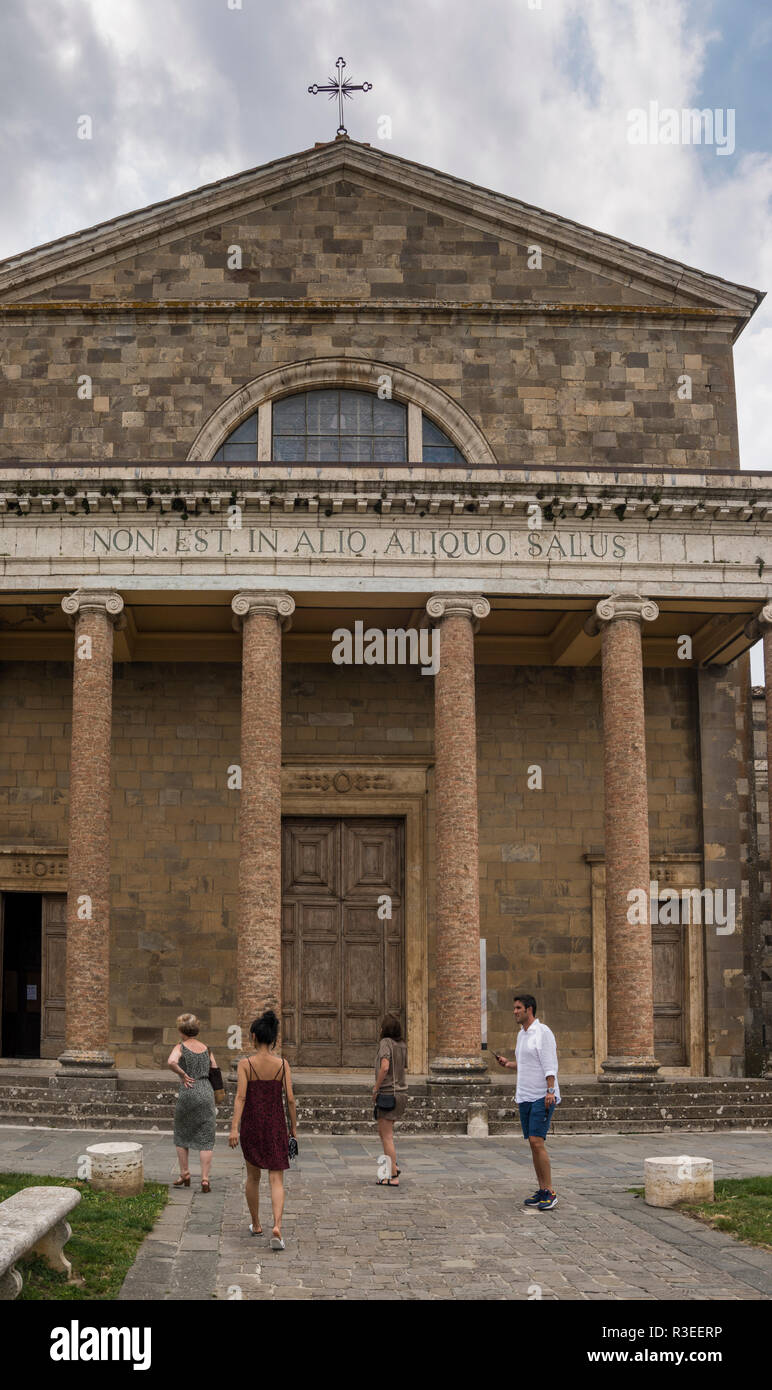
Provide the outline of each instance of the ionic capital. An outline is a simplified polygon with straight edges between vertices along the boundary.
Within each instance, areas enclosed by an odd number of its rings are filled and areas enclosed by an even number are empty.
[[[634,592],[622,591],[614,593],[603,599],[597,604],[594,612],[585,625],[585,629],[590,635],[594,635],[613,622],[620,619],[632,620],[639,623],[655,621],[659,614],[658,604]]]
[[[487,617],[490,612],[490,602],[482,595],[450,593],[430,596],[426,604],[427,615],[437,624],[447,617],[464,617],[471,621],[474,632],[478,628],[481,620]]]
[[[117,630],[125,626],[124,601],[116,591],[79,589],[61,599],[61,604],[71,627],[75,627],[77,616],[87,612],[97,612],[108,617]]]
[[[288,593],[271,591],[242,591],[233,597],[231,605],[234,616],[232,620],[234,629],[239,630],[247,617],[256,614],[267,615],[276,619],[284,631],[288,630],[291,624],[291,617],[295,609],[294,599]]]
[[[762,635],[772,627],[772,600],[763,607],[754,620],[746,625],[746,633],[752,628],[755,621],[756,629],[755,635]]]

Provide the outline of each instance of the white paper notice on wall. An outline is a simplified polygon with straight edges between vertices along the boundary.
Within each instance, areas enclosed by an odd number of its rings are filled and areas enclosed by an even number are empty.
[[[37,1001],[37,986],[34,984],[27,984],[26,989],[26,997],[27,1001]]]

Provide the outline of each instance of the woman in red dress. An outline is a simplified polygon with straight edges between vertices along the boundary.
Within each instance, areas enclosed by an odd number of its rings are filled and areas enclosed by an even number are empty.
[[[268,1169],[274,1223],[270,1243],[271,1250],[285,1250],[281,1227],[284,1204],[283,1172],[289,1167],[289,1139],[284,1111],[283,1094],[286,1089],[292,1137],[297,1137],[297,1118],[290,1068],[282,1058],[277,1058],[274,1050],[278,1034],[279,1021],[274,1012],[269,1009],[251,1025],[250,1034],[255,1050],[251,1056],[241,1059],[238,1068],[238,1081],[229,1143],[234,1149],[240,1141],[247,1167],[246,1196],[251,1218],[250,1233],[257,1236],[263,1234],[259,1219],[259,1187],[262,1170]]]

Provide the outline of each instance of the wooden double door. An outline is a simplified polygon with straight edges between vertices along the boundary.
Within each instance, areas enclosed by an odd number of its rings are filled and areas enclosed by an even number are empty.
[[[291,818],[283,820],[282,909],[283,1049],[291,1063],[313,1067],[371,1067],[377,1050],[381,1019],[386,1012],[398,1014],[404,1027],[404,822],[398,818]]]

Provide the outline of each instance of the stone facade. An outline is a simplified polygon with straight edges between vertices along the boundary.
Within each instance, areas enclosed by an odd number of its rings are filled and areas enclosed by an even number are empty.
[[[237,665],[117,664],[114,692],[112,835],[111,1045],[119,1066],[159,1066],[168,1054],[178,1012],[198,1011],[216,1047],[237,1019],[235,992],[239,854],[238,791],[227,789],[228,769],[240,760],[240,672]],[[564,1072],[584,1075],[593,1070],[590,874],[584,853],[603,843],[603,755],[599,670],[483,666],[477,670],[477,715],[481,925],[487,942],[489,1050],[511,1046],[511,989],[529,987],[538,997],[542,1014],[559,1035]],[[416,671],[347,670],[327,666],[288,664],[283,669],[283,747],[285,755],[315,763],[330,757],[433,760],[433,685]],[[3,824],[14,843],[67,844],[72,674],[66,663],[9,663],[2,678],[0,734],[13,748],[2,791]],[[651,854],[699,848],[699,771],[696,742],[696,695],[692,672],[645,671]],[[434,1018],[434,787],[428,796],[429,1014]],[[529,790],[527,769],[535,763],[543,772],[544,788]]]
[[[170,460],[185,456],[200,425],[235,391],[267,369],[312,358],[344,355],[409,368],[448,391],[480,426],[499,462],[736,470],[739,466],[731,347],[738,308],[747,315],[757,301],[714,278],[690,275],[661,258],[632,258],[621,242],[593,235],[591,265],[587,231],[514,203],[433,175],[434,210],[412,204],[384,159],[348,142],[311,155],[315,186],[287,197],[289,175],[235,180],[228,201],[225,183],[194,219],[189,235],[179,235],[185,218],[160,209],[135,228],[129,219],[122,237],[97,235],[76,277],[62,270],[55,250],[43,257],[32,284],[24,257],[0,269],[5,363],[0,458]],[[91,377],[91,398],[78,399],[79,378]],[[228,269],[234,247],[241,251],[241,269]],[[602,305],[615,306],[616,314],[597,316]]]
[[[512,989],[532,990],[560,1042],[562,1072],[587,1075],[608,1060],[648,1068],[661,1019],[682,1014],[684,1047],[670,1039],[674,1070],[735,1077],[762,1064],[766,885],[760,883],[755,821],[764,799],[754,781],[745,651],[770,592],[772,493],[763,476],[739,473],[731,344],[759,302],[757,294],[449,177],[342,139],[0,264],[3,423],[0,427],[0,638],[4,646],[0,849],[9,857],[70,846],[68,1005],[74,1051],[108,1065],[150,1066],[165,1060],[177,1013],[193,1008],[221,1052],[232,1026],[281,995],[281,814],[405,818],[405,997],[413,1068],[481,1073],[479,940],[486,941],[488,1048],[510,1047]],[[335,386],[375,391],[384,378],[407,408],[408,462],[393,468],[272,464],[269,410],[282,393]],[[738,891],[738,930],[683,942],[626,930],[623,905],[657,863],[673,883]],[[382,615],[385,626],[437,625],[445,654],[433,680],[414,667],[333,666],[331,628]],[[114,594],[127,619],[115,632],[111,728],[106,656],[85,699],[60,602],[85,586]],[[82,873],[99,878],[100,923],[109,924],[110,970],[74,912]],[[467,461],[434,470],[421,462],[421,411],[445,430]],[[228,465],[211,461],[230,428],[258,410],[256,457]],[[98,796],[88,792],[93,741],[98,742]],[[643,621],[613,615],[633,593]]]

